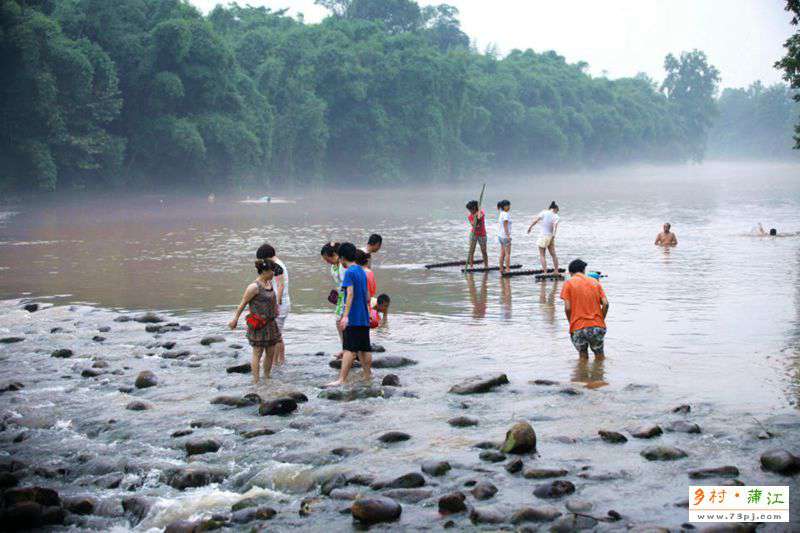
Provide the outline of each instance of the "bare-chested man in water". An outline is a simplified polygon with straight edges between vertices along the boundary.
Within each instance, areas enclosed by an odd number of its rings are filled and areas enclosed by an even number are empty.
[[[671,224],[667,222],[668,223],[664,223],[662,232],[658,234],[655,240],[655,245],[666,246],[676,246],[678,243],[675,233],[671,232]]]

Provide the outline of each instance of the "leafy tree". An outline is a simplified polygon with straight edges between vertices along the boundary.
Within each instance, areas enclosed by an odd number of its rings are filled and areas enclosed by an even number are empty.
[[[690,52],[684,52],[678,59],[670,53],[665,59],[664,66],[666,73],[662,88],[671,104],[675,107],[676,113],[681,117],[691,155],[694,160],[699,161],[703,158],[708,128],[712,125],[717,112],[714,99],[720,79],[718,70],[708,63],[705,53],[697,49]]]
[[[360,19],[381,22],[388,31],[392,33],[407,31],[412,31],[419,28],[422,22],[422,14],[418,4],[412,0],[351,0],[345,13],[346,17],[352,19]]]
[[[789,83],[791,88],[796,90],[794,97],[795,101],[800,102],[800,29],[796,29],[793,35],[788,38],[784,43],[784,47],[787,51],[785,56],[779,61],[775,63],[775,68],[782,69],[784,73],[782,78]],[[797,27],[800,25],[800,0],[787,0],[785,10],[789,12],[793,15],[791,24]],[[795,133],[794,137],[796,149],[800,149],[800,121],[795,125]]]

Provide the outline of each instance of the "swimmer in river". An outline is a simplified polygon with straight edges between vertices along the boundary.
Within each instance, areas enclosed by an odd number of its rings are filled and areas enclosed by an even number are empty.
[[[269,379],[277,348],[282,341],[281,333],[276,320],[278,315],[277,296],[272,283],[274,276],[282,274],[282,268],[270,259],[259,259],[254,263],[258,273],[258,278],[246,288],[241,302],[237,308],[234,317],[229,323],[230,330],[236,329],[241,314],[245,308],[249,306],[250,313],[247,317],[247,338],[252,348],[251,373],[254,385],[259,383],[261,359],[263,355],[263,362],[264,380]]]
[[[655,245],[668,247],[675,246],[679,243],[674,232],[671,232],[671,224],[667,221],[663,226],[663,231],[658,234],[655,240]]]

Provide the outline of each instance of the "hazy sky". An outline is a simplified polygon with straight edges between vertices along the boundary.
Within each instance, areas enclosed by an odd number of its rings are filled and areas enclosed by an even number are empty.
[[[631,76],[643,71],[659,81],[663,78],[663,59],[666,54],[696,48],[706,51],[711,63],[720,68],[723,88],[743,86],[759,79],[769,84],[779,81],[781,76],[771,65],[783,55],[782,44],[792,32],[788,15],[783,9],[785,0],[575,0],[568,2],[552,0],[464,0],[434,1],[420,0],[420,5],[447,3],[459,7],[463,29],[482,51],[491,42],[504,54],[515,48],[531,48],[539,52],[553,49],[571,62],[583,60],[590,64],[592,74],[600,75],[605,71],[609,77]],[[314,4],[313,0],[240,0],[240,4],[263,5],[273,8],[290,8],[292,13],[303,13],[307,22],[318,22],[327,12]],[[220,0],[189,0],[207,13]]]

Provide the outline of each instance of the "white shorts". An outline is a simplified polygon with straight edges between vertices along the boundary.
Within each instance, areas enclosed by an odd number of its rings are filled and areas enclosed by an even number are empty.
[[[537,246],[540,248],[545,249],[549,247],[552,243],[554,238],[553,235],[542,235],[544,236],[540,236],[537,242]]]

